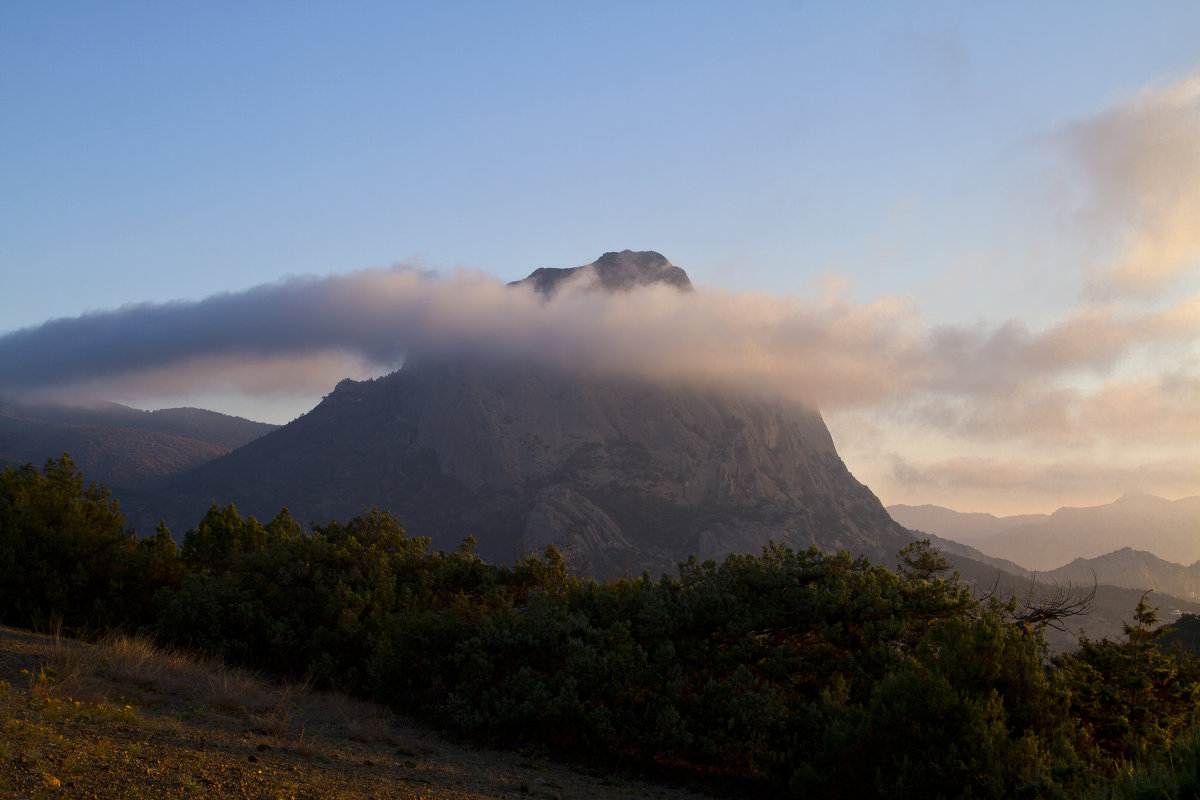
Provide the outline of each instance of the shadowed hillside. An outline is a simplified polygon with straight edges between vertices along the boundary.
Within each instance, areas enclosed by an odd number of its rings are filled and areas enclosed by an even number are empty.
[[[68,452],[77,464],[93,478],[114,487],[145,489],[156,485],[162,478],[210,461],[278,427],[196,408],[183,408],[143,411],[112,403],[89,407],[36,405],[0,402],[0,464],[40,463]]]

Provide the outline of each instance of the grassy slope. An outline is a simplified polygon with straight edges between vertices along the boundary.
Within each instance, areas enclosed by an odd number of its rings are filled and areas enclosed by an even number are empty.
[[[269,684],[244,671],[157,650],[144,640],[116,635],[94,645],[0,627],[0,796],[30,798],[80,797],[150,799],[221,797],[272,798],[374,798],[473,800],[508,797],[609,799],[630,798],[694,799],[699,796],[622,779],[593,775],[512,753],[478,751],[445,742],[400,720],[382,708],[336,694],[308,692],[303,686]]]

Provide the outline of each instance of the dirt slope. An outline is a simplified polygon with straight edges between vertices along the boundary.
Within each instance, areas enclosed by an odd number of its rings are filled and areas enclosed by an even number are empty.
[[[400,800],[493,800],[497,798],[545,798],[699,800],[699,795],[556,765],[536,756],[475,750],[447,742],[378,707],[340,695],[308,692],[303,687],[270,685],[242,671],[156,651],[144,641],[116,636],[94,646],[0,627],[0,798],[282,798],[288,800],[339,798],[396,798]]]

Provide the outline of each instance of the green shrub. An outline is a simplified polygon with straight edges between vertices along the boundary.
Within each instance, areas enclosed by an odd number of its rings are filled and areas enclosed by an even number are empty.
[[[148,539],[139,541],[106,487],[85,481],[67,454],[56,460],[49,460],[39,472],[31,463],[18,468],[6,467],[0,474],[0,576],[0,618],[7,624],[43,628],[55,621],[70,633],[89,627],[138,626],[150,620],[155,592],[177,586],[183,574],[177,550],[165,527]]]

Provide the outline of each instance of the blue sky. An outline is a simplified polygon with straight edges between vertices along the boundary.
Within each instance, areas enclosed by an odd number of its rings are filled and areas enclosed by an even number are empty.
[[[1186,319],[1200,285],[1189,239],[1149,291],[1104,290],[1139,236],[1169,240],[1194,205],[1186,185],[1156,192],[1175,173],[1142,163],[1122,172],[1120,153],[1160,150],[1189,177],[1197,151],[1186,145],[1197,102],[1187,87],[1200,66],[1200,5],[1190,2],[1138,4],[785,3],[57,3],[9,2],[0,9],[0,348],[50,320],[108,313],[132,303],[194,302],[299,276],[350,276],[403,263],[450,277],[459,267],[511,281],[541,266],[576,266],[614,249],[657,249],[703,287],[808,309],[838,307],[858,321],[887,310],[891,323],[944,355],[947,333],[979,339],[961,357],[975,364],[1012,330],[1036,343],[1081,315],[1111,313],[1142,331]],[[1002,513],[1105,500],[1133,488],[1175,496],[1200,493],[1199,444],[1191,428],[1120,436],[1095,433],[1104,415],[1072,422],[1094,432],[1065,441],[1002,435],[1038,410],[1090,402],[1114,417],[1136,398],[1177,411],[1200,383],[1196,329],[1185,327],[1108,357],[1085,352],[1069,362],[1013,359],[1013,384],[953,391],[912,377],[890,392],[830,392],[819,399],[848,466],[888,502],[934,502]],[[145,407],[184,402],[284,422],[318,401],[338,368],[325,352],[319,380],[272,389],[242,379],[172,381],[188,371],[183,362],[158,368],[161,380],[104,384],[111,398]],[[1183,126],[1172,143],[1156,140],[1159,113]],[[1043,386],[1026,408],[995,404]],[[360,357],[345,373],[363,376],[383,367]],[[1098,460],[1127,463],[1125,470],[1096,473]]]

